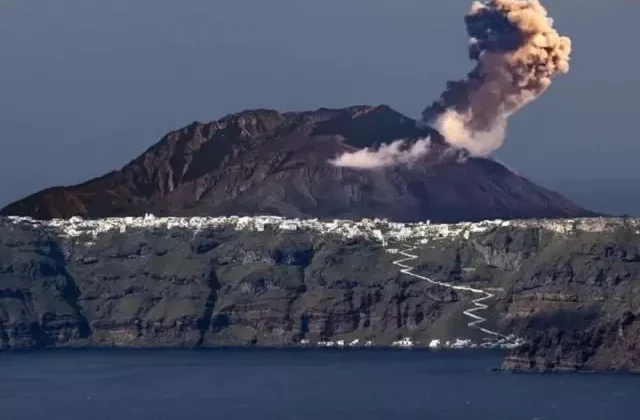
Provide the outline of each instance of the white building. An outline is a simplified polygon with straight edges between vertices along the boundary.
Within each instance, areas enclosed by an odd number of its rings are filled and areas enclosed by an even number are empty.
[[[441,340],[437,339],[432,339],[434,340],[431,340],[428,346],[429,348],[433,349],[437,349],[441,347]]]

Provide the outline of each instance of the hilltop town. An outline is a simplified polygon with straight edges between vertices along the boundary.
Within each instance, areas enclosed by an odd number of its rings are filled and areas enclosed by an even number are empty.
[[[338,235],[347,238],[366,238],[379,241],[384,244],[390,240],[401,241],[455,237],[461,236],[468,239],[472,234],[486,232],[500,227],[527,228],[541,228],[561,234],[569,234],[573,232],[605,232],[624,227],[629,228],[636,234],[640,234],[640,218],[620,218],[610,217],[563,219],[490,220],[478,222],[464,222],[453,224],[433,224],[429,221],[414,223],[400,223],[382,219],[343,220],[339,219],[324,221],[317,219],[288,219],[276,216],[171,217],[158,217],[148,214],[143,217],[133,217],[94,219],[84,219],[77,217],[44,221],[26,217],[8,216],[0,219],[10,224],[30,225],[34,228],[53,229],[65,237],[77,237],[85,235],[95,236],[107,231],[118,231],[123,233],[132,229],[192,229],[196,235],[200,230],[215,229],[232,229],[240,231],[308,231],[320,234]]]

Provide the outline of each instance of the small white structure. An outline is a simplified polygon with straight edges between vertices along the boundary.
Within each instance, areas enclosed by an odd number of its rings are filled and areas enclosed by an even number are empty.
[[[460,339],[458,338],[451,346],[451,348],[458,349],[471,347],[472,342],[470,341],[472,340],[464,339]]]
[[[406,337],[401,340],[395,341],[392,344],[393,347],[395,347],[410,348],[414,346],[414,344],[411,339],[412,338]]]
[[[434,340],[431,340],[428,347],[432,349],[437,349],[441,347],[441,340],[437,339],[432,339]]]
[[[291,230],[291,231],[299,229],[298,228],[298,224],[294,222],[290,221],[286,221],[280,224],[280,229],[285,230]]]
[[[349,345],[350,347],[354,347],[358,345],[359,341],[358,339],[355,339],[349,343]]]

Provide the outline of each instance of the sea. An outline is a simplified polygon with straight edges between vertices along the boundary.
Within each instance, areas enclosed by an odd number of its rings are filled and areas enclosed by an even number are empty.
[[[620,374],[516,374],[495,371],[504,355],[501,351],[468,350],[426,351],[418,350],[284,349],[147,350],[61,350],[0,353],[0,418],[10,420],[105,420],[214,419],[237,420],[296,419],[315,420],[430,419],[471,420],[640,420],[640,376]]]

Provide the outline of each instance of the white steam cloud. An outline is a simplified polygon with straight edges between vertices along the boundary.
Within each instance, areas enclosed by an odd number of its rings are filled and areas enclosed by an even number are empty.
[[[390,144],[383,144],[376,150],[369,148],[360,149],[354,152],[348,152],[344,153],[335,159],[330,161],[334,166],[362,169],[369,169],[413,163],[421,157],[427,154],[429,149],[430,139],[419,139],[407,147],[407,143],[403,140],[399,140],[395,141]]]

